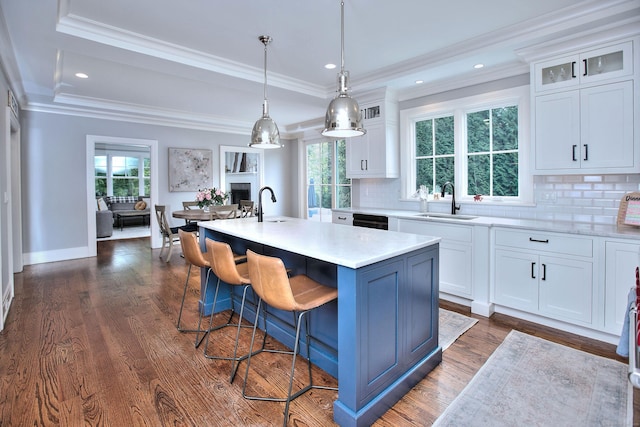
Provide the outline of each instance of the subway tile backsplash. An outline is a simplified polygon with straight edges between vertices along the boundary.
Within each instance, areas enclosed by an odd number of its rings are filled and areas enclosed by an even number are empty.
[[[602,224],[615,224],[620,200],[625,193],[640,191],[640,174],[623,174],[619,175],[559,175],[533,176],[534,187],[533,191],[534,205],[526,206],[502,205],[498,203],[469,202],[462,204],[461,214],[545,220],[555,220]],[[400,201],[400,179],[363,179],[353,181],[353,205],[365,208],[379,208],[419,210],[421,205],[416,201]],[[450,203],[442,202],[429,202],[429,210],[436,212],[449,212]]]

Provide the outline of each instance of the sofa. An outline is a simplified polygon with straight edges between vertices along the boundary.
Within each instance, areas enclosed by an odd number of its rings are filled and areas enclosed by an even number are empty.
[[[97,235],[98,238],[111,236],[113,232],[113,227],[119,213],[129,213],[150,214],[150,209],[147,202],[143,196],[106,196],[97,199],[96,223]]]

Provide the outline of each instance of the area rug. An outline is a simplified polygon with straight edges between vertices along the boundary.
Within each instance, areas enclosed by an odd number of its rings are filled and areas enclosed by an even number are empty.
[[[489,358],[462,392],[436,421],[434,426],[619,426],[630,425],[627,411],[628,395],[627,366],[619,362],[590,354],[512,330],[502,343]]]
[[[461,314],[440,308],[439,311],[439,343],[443,351],[447,349],[454,341],[479,321],[477,320]]]

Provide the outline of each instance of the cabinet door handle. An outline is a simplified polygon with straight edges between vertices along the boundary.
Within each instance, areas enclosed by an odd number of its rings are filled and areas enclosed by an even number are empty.
[[[584,157],[584,161],[587,161],[588,159],[588,144],[584,144],[584,153],[585,153]]]
[[[583,76],[587,76],[588,74],[587,63],[587,59],[583,59],[584,69],[584,71]]]
[[[368,170],[368,160],[365,159],[364,161],[365,163],[365,169],[363,170]]]
[[[571,68],[572,78],[576,78],[575,69],[576,62],[574,60],[571,64]]]
[[[546,280],[546,264],[542,263],[544,264],[541,264],[543,269],[542,276],[541,280],[544,281]]]
[[[536,263],[534,262],[532,262],[531,265],[531,278],[533,279],[537,278],[535,276],[535,267]]]
[[[529,240],[530,242],[545,243],[549,243],[549,239],[542,240],[538,239],[535,239],[530,237]]]
[[[573,161],[577,161],[576,155],[576,151],[577,145],[572,145],[572,159]]]
[[[364,160],[361,160],[361,170],[365,170],[363,166],[364,162],[363,164]]]

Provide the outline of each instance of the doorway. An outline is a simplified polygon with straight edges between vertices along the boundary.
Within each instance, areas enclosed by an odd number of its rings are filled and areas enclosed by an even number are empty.
[[[88,225],[88,234],[89,248],[92,256],[96,256],[97,252],[96,221],[96,196],[95,167],[94,158],[96,151],[96,147],[102,146],[102,144],[112,147],[119,147],[124,150],[128,147],[135,146],[148,148],[150,157],[150,190],[149,205],[152,206],[158,201],[158,140],[152,140],[101,136],[93,135],[88,135],[86,140],[87,144],[87,203]],[[156,221],[150,221],[150,248],[157,248],[161,245],[159,229]]]

